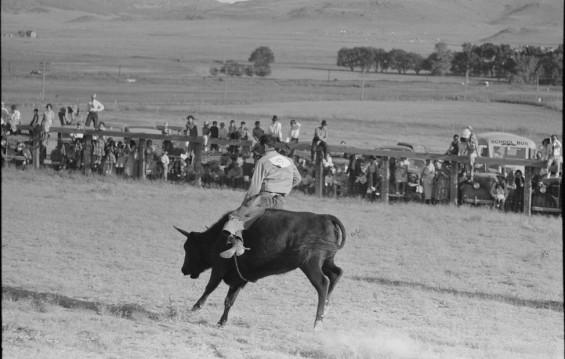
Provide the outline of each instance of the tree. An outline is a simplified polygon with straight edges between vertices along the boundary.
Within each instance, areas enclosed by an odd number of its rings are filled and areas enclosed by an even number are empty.
[[[410,66],[410,68],[414,70],[417,75],[423,70],[424,70],[424,57],[421,55],[413,52],[409,52],[408,55]]]
[[[440,42],[435,45],[435,52],[431,54],[428,58],[430,62],[431,70],[432,75],[444,75],[450,72],[451,67],[451,63],[453,55],[451,51],[448,49],[446,43]]]
[[[392,49],[389,53],[390,67],[397,70],[399,74],[405,74],[410,67],[410,59],[407,52],[401,49]]]
[[[373,53],[375,72],[380,71],[381,73],[388,69],[389,67],[389,61],[390,63],[389,57],[387,51],[381,48],[373,48],[372,51]]]
[[[274,54],[270,47],[262,46],[255,49],[251,54],[248,61],[253,63],[255,67],[267,66],[269,67],[275,60]]]

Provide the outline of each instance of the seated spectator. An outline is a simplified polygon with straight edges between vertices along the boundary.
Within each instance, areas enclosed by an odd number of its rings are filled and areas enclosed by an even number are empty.
[[[453,138],[447,151],[446,150],[446,155],[459,155],[460,151],[460,144],[459,135],[455,134],[454,136],[453,134]]]
[[[330,154],[328,152],[325,157],[322,159],[322,163],[324,175],[326,175],[331,172],[334,168],[333,160]]]
[[[25,144],[24,142],[18,142],[16,148],[15,152],[16,156],[20,156],[24,158],[20,159],[15,159],[14,161],[17,167],[24,169],[30,164],[32,163],[32,154],[30,150]]]
[[[498,179],[491,184],[490,193],[494,201],[494,205],[493,203],[494,208],[500,209],[504,209],[504,205],[506,198],[506,190],[501,180]]]

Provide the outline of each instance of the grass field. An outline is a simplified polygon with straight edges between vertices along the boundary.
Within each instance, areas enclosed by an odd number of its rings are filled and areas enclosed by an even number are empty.
[[[222,311],[225,286],[218,289],[199,313],[188,311],[204,289],[207,275],[196,281],[182,277],[183,239],[171,225],[199,231],[241,200],[243,192],[208,190],[156,182],[139,183],[70,174],[2,169],[2,280],[3,354],[11,358],[41,357],[130,358],[138,357],[189,358],[555,358],[563,357],[562,218],[505,214],[482,209],[373,204],[352,200],[318,200],[295,193],[286,204],[289,209],[331,213],[343,220],[348,232],[347,244],[335,260],[346,272],[337,289],[322,331],[312,332],[316,300],[315,291],[300,272],[267,278],[245,288],[238,298],[227,326],[221,330],[214,326]]]
[[[353,199],[317,199],[294,193],[288,200],[287,209],[335,214],[347,226],[348,240],[335,262],[345,270],[322,330],[313,332],[316,293],[301,272],[266,278],[243,289],[224,329],[216,328],[227,289],[221,286],[199,313],[189,310],[205,288],[207,274],[197,281],[181,276],[184,239],[171,226],[201,230],[240,203],[244,192],[211,190],[159,182],[137,182],[69,173],[2,168],[2,354],[7,358],[392,358],[562,358],[564,354],[562,218],[508,214],[464,207],[368,203]],[[426,146],[432,152],[445,152],[453,134],[470,124],[479,132],[506,131],[529,137],[538,142],[552,133],[563,133],[562,87],[516,85],[474,77],[466,87],[462,78],[349,72],[334,66],[339,47],[368,46],[403,49],[428,55],[440,37],[458,52],[463,41],[550,45],[562,43],[563,2],[424,1],[348,1],[349,8],[341,2],[249,1],[235,8],[214,8],[200,0],[191,2],[166,18],[145,19],[112,11],[88,12],[88,7],[100,8],[100,2],[46,0],[25,10],[30,1],[2,1],[2,34],[31,28],[38,32],[39,39],[2,38],[2,101],[19,105],[25,123],[30,122],[33,107],[79,105],[83,112],[93,91],[106,107],[100,118],[113,126],[162,124],[183,125],[186,114],[195,114],[200,126],[204,120],[261,122],[264,128],[276,113],[287,130],[291,117],[302,122],[301,139],[308,142],[321,119],[329,121],[330,143],[372,148],[402,141]],[[216,78],[209,76],[210,67],[230,58],[244,63],[253,49],[262,45],[271,46],[277,58],[269,78]],[[45,98],[41,98],[42,76],[30,74],[46,62]],[[126,2],[115,0],[105,5],[119,7]]]

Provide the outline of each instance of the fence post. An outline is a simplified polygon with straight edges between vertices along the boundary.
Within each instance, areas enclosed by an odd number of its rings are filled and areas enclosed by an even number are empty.
[[[450,203],[453,205],[458,205],[458,182],[459,166],[459,162],[453,161],[452,160],[452,165],[450,171]]]
[[[320,198],[323,196],[323,168],[322,157],[321,159],[322,152],[318,150],[316,150],[315,172],[315,195]]]
[[[33,134],[33,148],[32,157],[33,165],[35,169],[39,169],[40,167],[41,145],[41,137],[39,133],[39,131],[31,130]]]
[[[144,180],[146,179],[146,169],[145,146],[146,142],[144,138],[140,138],[139,140],[138,151],[139,164],[138,173],[138,178]]]
[[[524,214],[528,215],[529,217],[531,214],[531,207],[532,189],[533,167],[527,167],[525,168],[524,199],[523,203],[524,209],[523,207]]]
[[[203,138],[202,136],[202,142],[198,143],[194,146],[193,163],[193,168],[195,172],[196,177],[195,179],[195,183],[198,187],[202,185],[201,179],[202,173],[202,152],[204,147]]]
[[[382,163],[382,165],[384,169],[384,177],[382,180],[381,192],[382,196],[381,197],[383,202],[387,204],[389,203],[389,199],[390,177],[390,158],[388,157],[384,157]]]
[[[91,162],[92,160],[92,135],[88,134],[84,135],[83,162],[84,170],[84,174],[88,176],[91,174],[92,170]]]

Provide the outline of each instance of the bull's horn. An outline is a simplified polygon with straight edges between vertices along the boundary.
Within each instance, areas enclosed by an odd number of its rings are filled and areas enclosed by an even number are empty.
[[[189,236],[189,232],[186,231],[175,226],[173,226],[174,228],[182,234],[186,236],[187,237]]]

